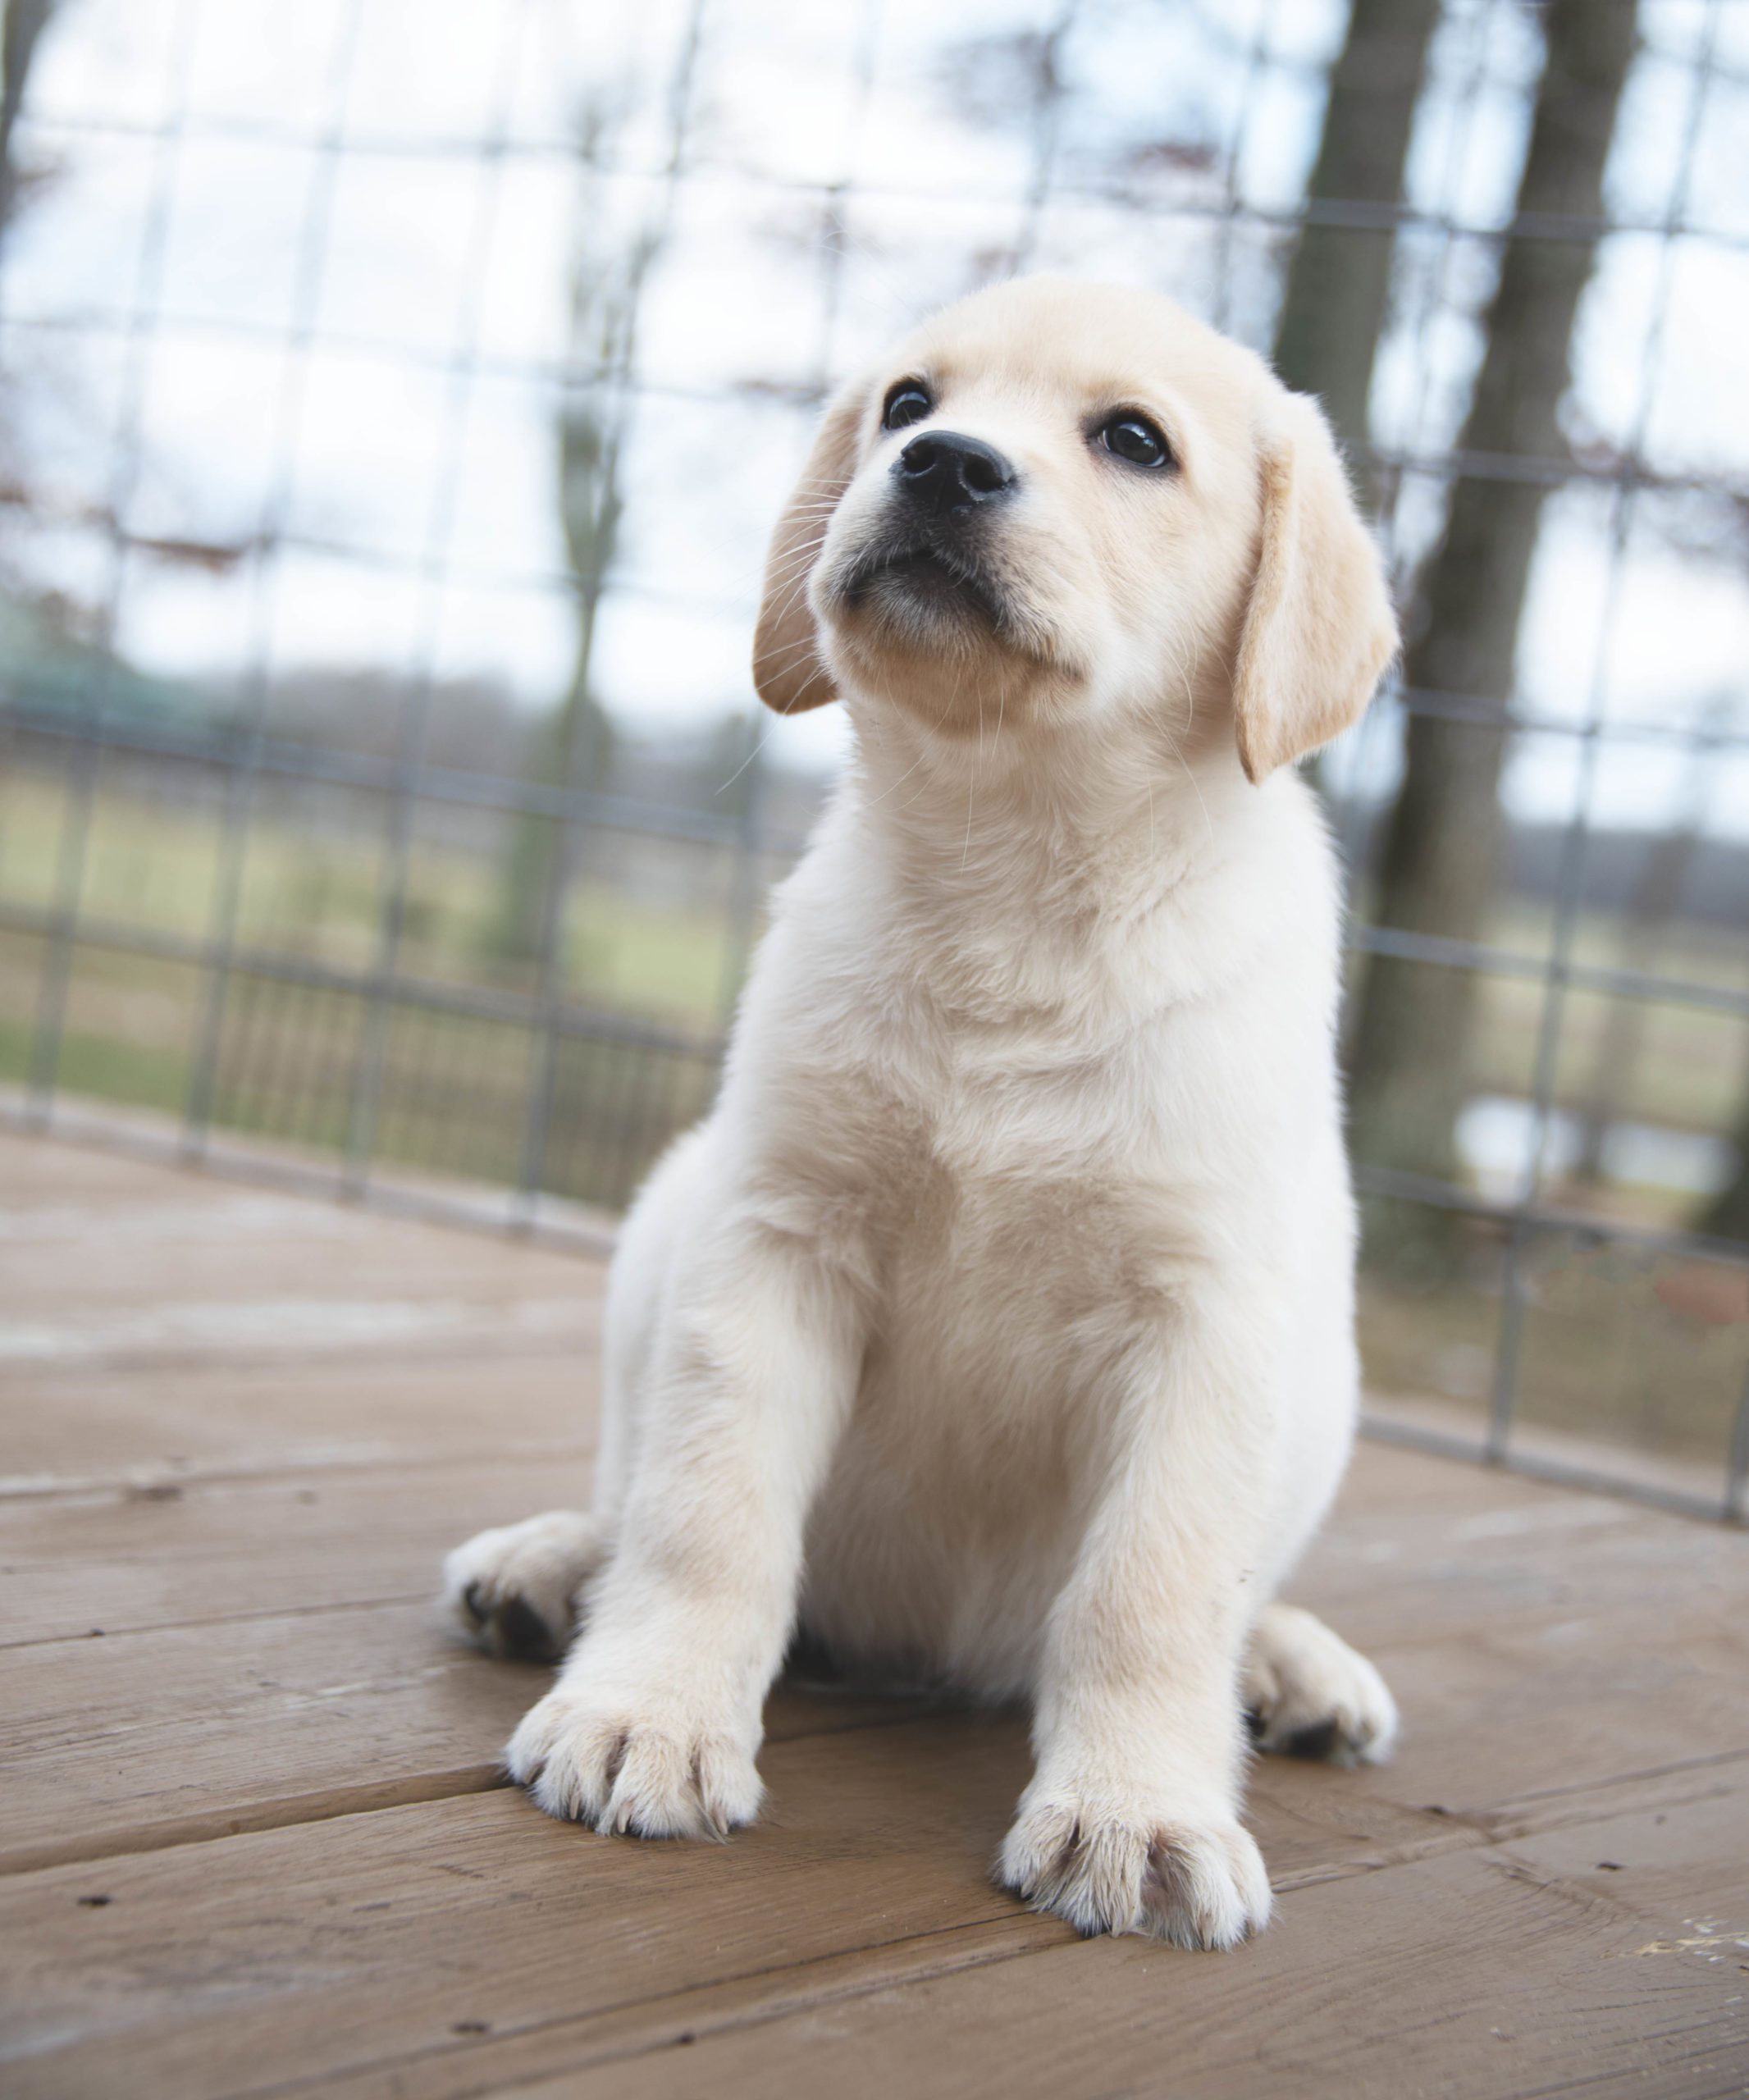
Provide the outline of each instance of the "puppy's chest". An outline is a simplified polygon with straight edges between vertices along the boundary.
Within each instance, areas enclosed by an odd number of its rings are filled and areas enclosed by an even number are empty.
[[[1015,1320],[1027,1327],[1130,1291],[1136,1258],[1154,1237],[1148,1221],[1173,1206],[1172,1191],[1190,1163],[1136,1047],[1067,1049],[1048,1034],[967,1031],[953,1046],[945,1066],[900,1079],[901,1104],[877,1148],[881,1164],[866,1191],[888,1315],[951,1317],[967,1299],[984,1310],[1012,1299]]]
[[[1001,1495],[989,1507],[980,1481],[1021,1471],[1029,1478],[1066,1483],[1101,1402],[1088,1371],[1155,1313],[1173,1234],[1159,1227],[1173,1200],[1138,1162],[1103,1086],[1068,1072],[1023,1079],[1011,1070],[954,1093],[913,1126],[920,1140],[896,1165],[873,1204],[875,1300],[856,1418],[917,1495],[952,1481],[962,1521],[993,1536],[1005,1532]],[[1048,1527],[1048,1513],[1029,1504],[1028,1524]]]

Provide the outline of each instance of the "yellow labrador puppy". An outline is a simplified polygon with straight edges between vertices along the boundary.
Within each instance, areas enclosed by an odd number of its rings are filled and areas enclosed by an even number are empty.
[[[1031,1704],[1037,1762],[997,1869],[1007,1887],[1085,1931],[1148,1932],[1190,1947],[1230,1947],[1266,1920],[1270,1884],[1240,1815],[1249,1711],[1264,1745],[1381,1756],[1396,1716],[1376,1670],[1311,1615],[1273,1601],[1343,1473],[1356,1408],[1352,1212],[1333,1047],[1338,883],[1320,815],[1290,763],[1357,719],[1397,640],[1381,574],[1320,412],[1243,350],[1158,296],[1042,278],[983,291],[936,317],[833,401],[772,548],[754,660],[760,694],[779,712],[842,701],[855,725],[856,762],[774,910],[737,1024],[718,1105],[656,1169],[627,1221],[612,1274],[597,1506],[483,1534],[450,1557],[448,1594],[463,1626],[501,1650],[558,1649],[582,1623],[560,1676],[510,1742],[508,1767],[549,1813],[643,1837],[719,1833],[757,1815],[762,1704],[793,1633],[851,1663]]]

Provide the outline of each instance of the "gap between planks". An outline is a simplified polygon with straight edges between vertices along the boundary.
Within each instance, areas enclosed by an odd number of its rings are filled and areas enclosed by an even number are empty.
[[[0,1852],[0,1880],[75,1865],[88,1865],[258,1834],[513,1789],[513,1783],[501,1764],[495,1760],[441,1771],[407,1774],[395,1779],[319,1789],[153,1823],[136,1828],[116,1828],[80,1838],[21,1846]],[[786,1744],[914,1723],[934,1710],[926,1705],[879,1701],[833,1714],[823,1710],[811,1723],[786,1726],[777,1739]]]
[[[158,1620],[135,1627],[91,1629],[84,1633],[51,1633],[10,1641],[0,1640],[0,1655],[80,1642],[94,1637],[121,1641],[154,1633],[185,1632],[268,1621],[298,1620],[430,1603],[432,1591],[428,1586],[420,1590],[300,1605],[281,1605],[202,1616]]]

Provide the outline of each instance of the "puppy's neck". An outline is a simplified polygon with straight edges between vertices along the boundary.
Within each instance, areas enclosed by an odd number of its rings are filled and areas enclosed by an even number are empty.
[[[989,929],[1007,920],[1038,935],[1062,925],[1085,940],[1099,927],[1129,928],[1233,857],[1258,817],[1262,794],[1246,780],[1230,740],[1213,734],[1181,742],[1166,726],[1107,719],[994,724],[985,736],[945,735],[892,708],[852,705],[857,747],[849,789],[856,820],[875,843],[889,877],[911,909],[964,928],[969,914]]]

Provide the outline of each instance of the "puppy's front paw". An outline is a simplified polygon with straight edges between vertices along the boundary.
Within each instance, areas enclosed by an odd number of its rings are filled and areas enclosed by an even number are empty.
[[[1035,1909],[1061,1916],[1085,1936],[1103,1932],[1148,1934],[1188,1949],[1227,1949],[1237,1946],[1267,1923],[1272,1903],[1261,1854],[1249,1833],[1233,1819],[1117,1813],[1061,1796],[1025,1802],[1001,1852],[997,1878]]]
[[[564,1653],[575,1630],[578,1592],[601,1563],[604,1541],[597,1519],[577,1512],[555,1511],[477,1534],[448,1555],[444,1563],[444,1606],[465,1637],[514,1660],[553,1660]]]
[[[1290,1606],[1272,1605],[1260,1615],[1245,1665],[1244,1699],[1258,1743],[1263,1749],[1347,1764],[1384,1762],[1395,1746],[1399,1724],[1395,1702],[1376,1667],[1311,1613]]]
[[[583,1683],[569,1689],[563,1682],[527,1714],[506,1749],[505,1762],[510,1774],[549,1815],[590,1824],[602,1834],[624,1833],[646,1838],[720,1838],[756,1819],[764,1794],[749,1745],[733,1729],[672,1698],[614,1696]]]

